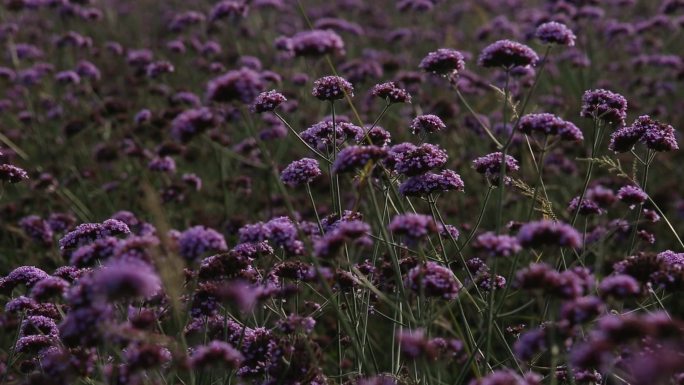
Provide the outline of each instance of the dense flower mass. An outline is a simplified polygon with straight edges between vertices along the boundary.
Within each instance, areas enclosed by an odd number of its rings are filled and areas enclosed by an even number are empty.
[[[0,18],[0,234],[0,383],[23,385],[159,385],[163,384],[328,385],[489,385],[684,384],[684,241],[684,202],[680,148],[684,83],[684,0],[616,0],[373,0],[313,1],[257,0],[175,1],[4,0]]]

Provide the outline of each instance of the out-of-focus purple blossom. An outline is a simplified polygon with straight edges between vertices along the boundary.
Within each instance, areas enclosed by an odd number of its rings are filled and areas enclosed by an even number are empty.
[[[193,261],[198,259],[208,253],[213,252],[221,252],[229,250],[222,234],[212,229],[202,226],[194,226],[182,232],[178,240],[179,254],[188,261]]]
[[[171,134],[174,139],[184,143],[189,141],[200,133],[212,127],[216,122],[216,117],[209,108],[203,107],[195,109],[191,109],[184,111],[175,117],[171,122]]]
[[[387,150],[384,148],[376,146],[350,146],[341,150],[337,155],[332,167],[332,172],[337,174],[341,173],[350,172],[363,167],[372,161],[382,160],[387,154]]]
[[[19,167],[9,164],[0,164],[0,181],[11,183],[18,183],[29,178],[27,172],[23,169]]]
[[[290,38],[285,38],[276,43],[277,47],[282,50],[290,51],[296,56],[306,56],[319,57],[325,55],[345,55],[345,50],[344,43],[341,37],[336,33],[330,30],[311,30],[309,31],[303,31],[296,34]]]
[[[623,274],[619,274],[613,275],[607,277],[602,280],[598,287],[598,291],[603,298],[612,297],[619,299],[623,299],[638,296],[641,292],[641,287],[638,281],[629,275]]]
[[[509,235],[497,235],[492,232],[487,232],[477,236],[476,241],[475,248],[483,250],[493,256],[499,256],[508,257],[521,251],[522,249],[517,238]]]
[[[429,261],[424,264],[419,265],[413,268],[408,272],[406,280],[406,285],[419,295],[424,295],[428,297],[436,297],[451,300],[456,298],[462,286],[458,281],[453,273],[450,269],[435,262]]]
[[[634,185],[627,185],[622,187],[618,190],[617,197],[619,200],[632,206],[642,204],[648,199],[648,195],[640,188]]]
[[[556,246],[574,248],[579,248],[582,244],[582,238],[578,231],[571,226],[561,222],[556,222],[548,220],[541,220],[527,223],[522,226],[518,232],[517,237],[521,244],[524,248],[547,246]]]
[[[30,215],[23,218],[19,221],[19,225],[24,232],[34,241],[43,246],[47,246],[52,245],[54,233],[50,227],[48,222],[36,215]]]
[[[433,173],[429,172],[421,175],[410,177],[399,186],[399,192],[405,196],[424,196],[436,193],[440,193],[454,190],[457,191],[464,191],[464,184],[460,176],[455,172],[451,170],[444,170],[439,173]]]
[[[247,17],[250,8],[246,2],[239,0],[236,1],[232,0],[222,0],[214,5],[209,13],[209,22],[213,23],[223,19],[234,21]]]
[[[551,21],[542,24],[538,26],[535,32],[535,37],[545,44],[552,44],[568,46],[574,46],[576,37],[572,30],[562,23]]]
[[[149,161],[147,167],[152,171],[168,173],[175,173],[176,169],[176,164],[173,158],[166,156],[160,157],[162,156],[157,156]]]
[[[142,262],[135,262],[130,261],[117,261],[108,263],[93,273],[93,289],[96,295],[101,295],[110,300],[141,298],[148,298],[158,293],[161,288],[161,282],[159,277],[150,266]]]
[[[564,120],[552,114],[546,113],[542,113],[538,114],[529,114],[522,117],[517,128],[522,132],[529,135],[537,134],[546,135],[558,135],[561,139],[571,141],[583,141],[583,135],[580,129],[572,123]]]
[[[213,366],[226,366],[233,369],[237,369],[244,360],[243,354],[228,343],[221,341],[215,340],[205,345],[197,347],[191,354],[190,361],[191,367],[197,369]]]
[[[407,238],[409,242],[414,242],[423,239],[432,234],[437,233],[438,228],[432,217],[426,215],[411,213],[406,214],[400,214],[393,217],[388,227],[391,232],[399,236],[403,236]]]
[[[9,293],[16,287],[20,285],[23,285],[29,288],[33,287],[39,281],[49,277],[47,273],[40,269],[34,266],[22,266],[13,270],[3,278],[0,278],[0,292]]]
[[[240,68],[242,69],[230,71],[209,81],[206,87],[206,99],[213,102],[224,103],[235,101],[241,102],[246,104],[250,103],[263,91],[264,85],[259,73],[248,68]]]

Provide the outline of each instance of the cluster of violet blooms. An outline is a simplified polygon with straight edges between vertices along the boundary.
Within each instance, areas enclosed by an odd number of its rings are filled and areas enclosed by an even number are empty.
[[[181,39],[182,33],[199,26],[209,32],[244,23],[253,12],[291,7],[290,2],[221,0],[204,11],[177,11],[166,27],[179,38],[165,42],[165,49],[180,56],[191,49],[199,67],[211,74],[200,95],[161,82],[188,63],[157,58],[151,50],[128,48],[109,40],[101,50],[122,59],[143,83],[153,84],[175,109],[161,113],[151,104],[126,117],[133,133],[93,147],[94,159],[109,166],[125,154],[126,171],[141,163],[140,186],[127,186],[128,173],[102,187],[105,195],[118,193],[126,186],[141,193],[141,210],[113,210],[100,221],[88,221],[88,206],[48,171],[56,165],[42,164],[29,172],[5,160],[25,157],[10,137],[1,134],[0,171],[0,197],[22,195],[22,188],[54,194],[75,207],[45,214],[20,214],[10,229],[45,264],[2,267],[0,329],[0,383],[33,384],[347,384],[351,385],[448,384],[493,385],[590,384],[684,384],[684,324],[677,296],[684,287],[684,243],[649,186],[649,173],[661,166],[656,161],[679,149],[675,129],[653,114],[639,116],[629,124],[627,98],[603,87],[585,91],[581,97],[580,124],[546,111],[532,101],[546,72],[557,72],[554,55],[581,66],[586,58],[574,48],[585,25],[573,21],[601,18],[602,9],[592,1],[550,2],[547,14],[534,19],[526,36],[546,49],[541,56],[529,45],[495,36],[517,25],[500,16],[476,32],[488,44],[473,61],[485,71],[494,71],[493,81],[468,69],[473,54],[449,48],[436,49],[390,81],[378,81],[366,92],[360,115],[354,104],[365,81],[382,79],[383,66],[367,57],[336,66],[331,59],[351,52],[342,36],[363,36],[365,26],[334,17],[316,17],[311,28],[273,38],[273,55],[289,64],[300,60],[323,63],[330,74],[310,81],[307,73],[292,74],[292,84],[308,90],[305,97],[284,89],[283,75],[266,69],[259,58],[240,54],[231,70],[219,59],[222,47],[215,40]],[[0,67],[0,78],[16,86],[16,96],[50,75],[67,99],[85,95],[99,109],[91,118],[115,121],[130,111],[123,104],[97,96],[106,79],[96,65],[84,59],[59,72],[52,63],[35,61],[45,55],[38,46],[12,40],[21,26],[4,22],[0,31],[14,61],[34,63],[16,68]],[[449,120],[419,108],[392,114],[426,96],[420,90],[422,82],[448,89],[469,115],[464,122],[491,151],[455,153]],[[183,204],[212,188],[222,197],[264,195],[240,209],[248,214],[220,228],[184,215]],[[3,5],[10,12],[55,11],[66,20],[98,20],[109,17],[89,2],[10,0]],[[577,174],[575,165],[559,152],[589,148],[581,159],[587,170],[579,190],[550,184],[544,173]],[[611,36],[630,35],[666,22],[655,18],[634,25],[615,21],[604,29]],[[408,15],[432,12],[443,4],[436,0],[398,0],[395,9]],[[56,46],[86,49],[101,42],[71,30],[53,39]],[[202,164],[193,173],[184,163],[197,158],[219,158],[219,181],[201,178]],[[483,88],[498,94],[491,119],[475,110],[473,101]],[[463,218],[456,201],[471,191],[483,196],[467,202],[481,207],[477,218]],[[301,104],[330,114],[308,127],[295,115]],[[253,175],[224,180],[227,154]],[[88,136],[86,123],[73,120],[63,128],[65,138]],[[633,66],[672,65],[672,57],[636,57]],[[682,1],[668,0],[660,7],[663,17],[684,8]],[[55,120],[69,113],[45,100],[44,107]],[[651,251],[661,237],[680,250]],[[228,125],[245,133],[238,142],[219,128]],[[394,30],[388,41],[410,39],[411,31]],[[398,120],[406,127],[406,136],[388,128]],[[17,121],[36,120],[28,105]],[[22,212],[27,199],[1,212]],[[381,112],[366,125],[363,120],[380,104]],[[183,220],[167,222],[175,206]],[[593,179],[601,170],[616,176]],[[609,211],[623,216],[607,220]],[[159,139],[152,148],[144,139]],[[46,140],[34,130],[36,142]]]

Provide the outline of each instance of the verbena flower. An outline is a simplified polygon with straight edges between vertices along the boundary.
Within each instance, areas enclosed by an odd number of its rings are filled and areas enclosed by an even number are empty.
[[[109,263],[98,269],[93,274],[93,289],[96,295],[101,295],[110,300],[142,298],[147,298],[156,294],[161,288],[161,283],[160,279],[150,266],[143,262],[123,261],[114,261]]]
[[[500,152],[494,152],[478,158],[473,161],[473,167],[478,173],[482,174],[494,185],[498,185],[500,182],[500,176],[503,154]],[[507,154],[505,160],[507,173],[517,171],[519,167],[518,161],[513,157]],[[508,184],[508,176],[504,183]]]
[[[415,117],[410,126],[411,132],[415,135],[423,133],[433,133],[441,131],[447,128],[444,123],[439,117],[435,115],[428,114]]]
[[[274,90],[270,90],[272,91],[263,92],[258,95],[254,101],[251,107],[252,111],[259,113],[274,111],[275,109],[287,100],[284,95]]]
[[[517,128],[522,132],[529,135],[539,134],[544,135],[558,135],[561,139],[571,141],[583,141],[583,135],[580,129],[572,123],[564,120],[552,114],[546,113],[541,113],[537,114],[529,114],[522,117]]]
[[[320,176],[322,173],[319,167],[319,164],[317,160],[309,158],[304,158],[290,163],[281,173],[281,180],[287,185],[293,187],[310,183]]]
[[[8,164],[0,164],[0,181],[11,183],[18,183],[29,178],[27,172],[21,168]]]
[[[214,340],[205,345],[199,346],[191,353],[190,360],[190,364],[192,368],[197,369],[213,366],[230,367],[228,368],[237,369],[243,361],[244,358],[241,352],[228,343],[222,341]]]
[[[179,252],[182,257],[189,261],[193,261],[208,253],[227,251],[228,249],[226,242],[222,234],[213,229],[202,226],[194,226],[182,232],[178,241]]]
[[[608,123],[615,124],[623,124],[627,113],[627,100],[621,95],[605,89],[585,90],[582,99],[582,108],[580,114],[583,117],[602,120]]]
[[[406,237],[409,242],[414,242],[425,238],[432,234],[436,234],[438,229],[436,224],[432,217],[420,214],[409,213],[407,214],[398,214],[393,217],[388,227],[391,232],[397,235]]]
[[[445,165],[448,158],[446,151],[436,145],[425,143],[418,146],[412,145],[407,145],[403,151],[394,153],[395,171],[401,174],[412,176],[424,173],[432,169],[442,167]]]
[[[529,47],[520,43],[509,40],[500,40],[486,47],[481,53],[478,59],[478,64],[483,67],[501,67],[509,69],[513,67],[521,67],[535,65],[539,60],[538,55]]]
[[[543,43],[550,44],[562,45],[571,47],[575,45],[575,41],[576,37],[572,30],[568,28],[565,24],[553,21],[539,24],[535,32],[535,37]]]
[[[387,155],[387,150],[381,147],[375,146],[350,146],[341,150],[337,155],[332,167],[332,172],[337,174],[341,173],[350,172],[363,167],[370,162],[381,160]]]
[[[548,220],[541,220],[527,223],[522,226],[518,232],[517,237],[523,247],[558,246],[562,247],[577,248],[581,247],[582,243],[582,238],[578,231],[571,226],[561,222],[556,222]]]
[[[423,71],[443,75],[454,73],[459,73],[464,70],[465,66],[464,56],[458,51],[451,49],[441,48],[436,51],[431,52],[421,60],[419,66]]]
[[[507,257],[515,254],[521,251],[522,249],[517,238],[509,235],[497,235],[491,232],[487,232],[480,235],[476,238],[476,243],[474,247],[484,251],[492,256],[502,256]]]
[[[296,56],[309,56],[316,57],[323,56],[328,54],[333,55],[345,55],[345,49],[344,42],[338,34],[330,30],[312,30],[310,31],[303,31],[296,34],[289,39],[281,40],[280,46],[285,49],[292,52]]]
[[[387,82],[385,83],[377,84],[372,87],[371,91],[371,95],[372,95],[387,101],[389,104],[400,103],[411,103],[412,97],[408,91],[398,86],[393,82]]]
[[[427,173],[411,177],[399,185],[399,193],[406,196],[422,196],[450,191],[463,191],[464,184],[460,176],[455,172],[451,170],[444,170],[439,173]]]
[[[206,99],[210,101],[222,103],[235,101],[245,103],[251,103],[263,90],[264,84],[259,73],[248,68],[240,68],[242,69],[230,71],[209,81],[206,87]]]
[[[644,203],[648,199],[648,195],[640,188],[637,186],[631,185],[627,185],[622,187],[618,190],[617,197],[619,200],[632,206]]]
[[[453,273],[450,269],[435,262],[429,261],[424,264],[420,264],[409,271],[406,278],[406,285],[418,295],[423,295],[429,297],[434,297],[451,300],[456,298],[462,286],[458,281]]]
[[[353,97],[353,86],[348,81],[341,77],[337,76],[326,76],[315,80],[311,94],[320,100],[325,100],[332,101],[341,99],[346,96]]]

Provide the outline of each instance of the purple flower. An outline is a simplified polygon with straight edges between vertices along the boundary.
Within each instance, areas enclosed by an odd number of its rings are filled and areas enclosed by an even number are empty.
[[[411,103],[411,96],[408,91],[404,89],[399,87],[393,82],[385,82],[387,83],[378,84],[374,85],[371,90],[371,95],[375,96],[387,101],[387,103],[391,104],[396,103]]]
[[[93,289],[96,295],[101,295],[105,298],[111,300],[141,298],[148,298],[158,293],[161,288],[161,282],[159,277],[148,264],[143,262],[121,261],[115,261],[107,264],[95,271],[92,276],[93,284]]]
[[[518,129],[522,132],[529,135],[535,134],[550,135],[559,135],[563,140],[574,141],[583,141],[583,135],[579,128],[572,123],[564,120],[552,114],[546,113],[541,113],[539,114],[529,114],[522,117],[518,126]]]
[[[211,366],[216,366],[227,367],[233,369],[237,369],[244,360],[243,354],[228,343],[222,341],[214,340],[205,345],[200,346],[193,350],[190,357],[190,364],[192,368],[199,369]]]
[[[605,214],[606,210],[605,210],[596,202],[588,197],[586,197],[582,200],[580,205],[580,197],[578,196],[573,198],[570,202],[568,206],[568,211],[573,213],[579,209],[579,214],[584,215],[600,215]]]
[[[341,150],[337,155],[332,167],[332,172],[336,174],[354,171],[356,169],[361,168],[370,162],[383,159],[387,154],[387,150],[384,148],[376,146],[350,146]]]
[[[383,128],[376,125],[371,128],[366,130],[364,137],[366,143],[369,142],[374,145],[382,147],[388,146],[391,141],[391,135],[388,131]],[[361,144],[365,141],[363,139],[357,142]]]
[[[586,90],[582,98],[582,108],[580,114],[583,117],[602,120],[608,123],[618,124],[622,124],[626,118],[627,110],[627,100],[621,95],[604,89]]]
[[[517,237],[523,247],[527,248],[545,246],[557,246],[573,248],[579,248],[582,244],[582,238],[578,231],[568,224],[546,220],[542,220],[525,223],[519,230]]]
[[[169,156],[158,156],[149,161],[148,165],[148,169],[152,171],[160,172],[175,173],[176,169],[176,164],[174,160]]]
[[[106,236],[126,235],[131,233],[128,226],[124,223],[115,219],[108,219],[100,224],[94,223],[88,223],[80,225],[73,231],[65,235],[59,242],[62,249],[72,247],[99,239]]]
[[[264,85],[262,80],[260,74],[248,68],[240,68],[242,69],[230,71],[220,76],[209,81],[206,87],[206,99],[214,102],[223,103],[235,101],[239,101],[245,103],[250,103],[263,91]]]
[[[538,55],[529,47],[520,43],[508,40],[500,40],[486,47],[481,53],[478,59],[478,64],[483,67],[500,67],[507,68],[534,65],[539,61]]]
[[[44,246],[48,246],[52,244],[54,234],[48,222],[36,215],[30,215],[20,220],[19,225],[26,234],[34,241]]]
[[[637,186],[631,185],[627,185],[622,187],[618,190],[617,197],[619,200],[632,206],[641,204],[645,202],[648,198],[648,196],[642,189]]]
[[[547,331],[543,328],[536,328],[523,333],[515,343],[513,349],[515,356],[522,361],[529,361],[536,355],[546,349],[547,343]]]
[[[53,337],[58,337],[59,333],[59,330],[57,325],[53,319],[43,316],[34,316],[27,316],[22,322],[20,328],[19,336],[40,335],[45,335]]]
[[[333,124],[331,120],[325,120],[311,126],[300,134],[301,138],[310,145],[320,150],[327,150],[329,145],[331,147],[335,138],[338,146],[348,140],[352,140],[358,142],[365,138],[365,133],[362,128],[347,122],[336,122],[333,129]]]
[[[456,191],[464,191],[464,184],[460,176],[455,172],[451,170],[444,170],[437,174],[429,172],[424,174],[410,177],[399,186],[399,192],[405,196],[422,196],[455,190]]]
[[[458,281],[453,273],[450,269],[435,262],[430,261],[423,264],[421,264],[413,268],[408,272],[406,280],[406,285],[419,295],[424,295],[428,297],[436,297],[451,300],[456,298],[462,286]]]
[[[473,167],[478,173],[482,174],[494,185],[498,185],[500,181],[500,174],[503,154],[500,152],[495,152],[478,158],[473,161]],[[519,167],[518,161],[513,157],[509,155],[506,155],[506,168],[507,172],[517,171]],[[504,182],[508,184],[508,179]]]
[[[287,100],[284,95],[274,90],[272,90],[267,92],[263,92],[258,95],[255,100],[251,107],[253,112],[260,113],[274,111],[276,108]]]
[[[411,243],[425,238],[431,234],[437,233],[438,228],[432,217],[426,215],[411,213],[406,214],[398,214],[393,217],[388,227],[391,232],[399,236],[406,236]]]
[[[311,94],[320,100],[325,100],[332,101],[344,98],[346,96],[353,97],[353,86],[348,81],[341,77],[337,76],[326,76],[315,80]]]
[[[427,114],[416,117],[412,122],[410,126],[411,132],[415,135],[423,133],[433,133],[441,131],[447,128],[442,120],[438,116],[434,115]]]
[[[468,385],[540,385],[542,382],[542,377],[534,372],[529,372],[523,376],[519,375],[511,369],[504,369],[500,370],[494,371],[480,379],[474,379]]]
[[[281,173],[281,179],[287,186],[294,187],[310,183],[322,174],[317,160],[309,158],[304,158],[290,163]]]
[[[371,229],[368,224],[360,220],[345,220],[336,222],[336,226],[327,231],[324,236],[315,241],[314,246],[314,254],[318,257],[329,257],[336,253],[342,246],[349,242],[362,246],[372,246],[372,239],[367,235],[371,233]]]
[[[611,134],[610,140],[608,148],[617,153],[629,152],[639,141],[645,133],[645,127],[635,122],[635,124],[628,126],[624,126],[618,129]]]
[[[551,21],[542,24],[538,26],[535,32],[535,37],[541,41],[542,43],[562,45],[571,47],[575,45],[575,41],[576,37],[572,30],[562,23]]]
[[[190,141],[194,137],[205,130],[214,126],[216,122],[216,117],[209,108],[203,107],[202,108],[190,109],[182,112],[173,119],[171,123],[171,134],[174,139],[181,142],[186,143]]]
[[[0,181],[2,181],[14,184],[14,183],[18,183],[29,178],[27,172],[21,168],[8,164],[0,164]]]
[[[598,290],[600,294],[603,298],[612,297],[619,299],[623,299],[638,296],[641,292],[641,287],[638,281],[629,275],[623,274],[618,274],[609,276],[603,279],[599,285]]]
[[[507,257],[515,254],[522,250],[518,238],[507,235],[497,235],[492,232],[487,232],[478,236],[476,240],[476,244],[474,247],[485,251],[492,256],[502,256]]]
[[[435,73],[435,74],[444,75],[452,73],[459,73],[463,71],[465,67],[464,56],[458,51],[451,49],[442,48],[430,53],[422,59],[419,65],[419,68],[426,72]]]
[[[211,252],[221,252],[229,250],[222,234],[213,229],[202,226],[194,226],[182,232],[178,241],[179,251],[180,255],[188,261],[194,261]]]
[[[249,10],[249,5],[242,1],[222,0],[214,5],[209,13],[209,21],[212,23],[222,19],[226,19],[234,21],[246,17]]]
[[[649,149],[659,152],[673,151],[679,149],[675,134],[674,128],[670,125],[643,116],[638,119],[646,126],[645,132],[641,139]]]
[[[37,267],[31,266],[22,266],[13,270],[6,276],[0,279],[0,292],[10,293],[17,285],[25,285],[28,289],[40,281],[50,276],[47,273]]]
[[[281,40],[282,47],[291,52],[296,56],[311,56],[318,57],[329,54],[332,55],[336,54],[345,55],[344,43],[341,37],[336,33],[330,30],[312,30],[310,31],[303,31],[296,34],[292,38]]]
[[[53,276],[49,276],[38,281],[31,289],[30,296],[38,301],[44,301],[52,297],[60,298],[70,286],[69,282],[59,277]]]
[[[402,146],[402,151],[393,153],[393,161],[395,164],[394,168],[396,172],[409,176],[419,175],[435,168],[439,168],[444,166],[448,158],[446,151],[435,145],[429,143],[425,143],[418,146],[410,144],[401,144],[391,148],[396,149]]]

